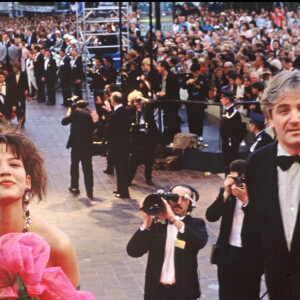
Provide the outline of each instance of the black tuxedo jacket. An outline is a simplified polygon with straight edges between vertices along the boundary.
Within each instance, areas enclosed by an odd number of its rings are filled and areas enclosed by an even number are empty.
[[[180,96],[179,93],[180,87],[179,82],[177,78],[173,73],[169,72],[166,78],[166,87],[165,96],[161,98],[162,102],[163,102],[162,107],[163,109],[172,110],[178,110],[180,106],[180,104],[176,103],[164,102],[164,100],[180,100]]]
[[[70,115],[63,118],[62,121],[62,125],[66,125],[71,124],[71,130],[68,142],[67,143],[67,148],[75,148],[83,152],[91,153],[92,149],[92,132],[95,128],[95,124],[94,124],[91,116],[89,111],[85,110],[74,110]]]
[[[15,105],[14,98],[12,85],[10,81],[8,80],[7,79],[5,83],[6,87],[6,94],[5,96],[1,94],[0,94],[4,101],[4,104],[1,100],[0,103],[0,111],[9,121],[11,118],[12,110],[12,106]]]
[[[220,188],[219,194],[217,198],[206,211],[206,219],[210,222],[217,222],[222,216],[220,228],[220,231],[217,242],[218,245],[226,246],[228,245],[232,227],[232,223],[236,201],[236,197],[231,194],[225,203],[223,199],[224,188]]]
[[[199,218],[193,218],[189,216],[184,217],[185,231],[182,235],[179,231],[177,237],[180,241],[185,241],[185,249],[175,247],[175,268],[176,288],[178,299],[190,300],[194,300],[200,297],[200,291],[199,280],[197,272],[197,257],[198,251],[206,245],[208,237],[204,220]],[[140,257],[148,252],[148,258],[146,271],[145,290],[144,300],[155,300],[155,293],[159,285],[160,277],[164,260],[165,248],[167,232],[167,224],[156,224],[153,222],[149,230],[137,231],[130,240],[127,246],[127,253],[133,257]]]
[[[19,80],[17,84],[16,80],[16,74],[13,72],[10,76],[10,81],[12,92],[12,105],[17,107],[18,101],[26,99],[25,92],[29,90],[28,84],[27,73],[25,72],[20,72]]]
[[[114,111],[109,117],[107,125],[106,126],[108,142],[111,155],[114,156],[128,155],[130,148],[130,136],[129,132],[130,128],[130,119],[128,110],[123,106]]]
[[[45,82],[48,86],[48,84],[52,85],[55,84],[56,81],[57,67],[55,60],[51,57],[48,62],[47,69],[46,71],[45,69]]]
[[[78,56],[77,57],[73,65],[73,68],[71,65],[72,75],[72,82],[75,83],[78,79],[82,81],[84,80],[83,66],[82,62],[82,58]]]
[[[36,60],[34,57],[34,76],[38,79],[42,78],[44,75],[44,57],[42,53],[39,53],[39,54]]]
[[[251,227],[246,226],[250,232],[243,237],[243,243],[248,244],[252,252],[264,259],[266,280],[269,295],[271,300],[293,300],[300,299],[300,210],[299,208],[290,251],[288,249],[284,231],[278,193],[278,180],[276,160],[277,152],[277,140],[271,144],[259,149],[250,155],[247,164],[246,178],[249,197],[249,203],[245,212],[245,220]]]
[[[65,56],[62,61],[59,68],[59,73],[60,81],[66,84],[70,84],[72,80],[72,72],[71,68],[70,61],[71,60],[69,56]]]

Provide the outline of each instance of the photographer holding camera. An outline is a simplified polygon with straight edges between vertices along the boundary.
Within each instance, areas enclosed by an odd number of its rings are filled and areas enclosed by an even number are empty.
[[[234,160],[230,165],[230,172],[227,176],[216,200],[206,211],[206,217],[209,222],[216,222],[222,217],[219,236],[212,255],[211,262],[218,266],[219,296],[219,300],[236,300],[245,299],[254,300],[259,299],[260,279],[262,272],[256,265],[249,262],[249,258],[246,254],[241,235],[243,230],[243,235],[249,231],[243,227],[244,215],[243,209],[248,203],[247,188],[245,184],[245,180],[246,160]]]
[[[77,196],[80,192],[78,187],[79,185],[79,163],[81,160],[84,177],[84,182],[88,198],[93,200],[93,181],[92,158],[92,147],[93,143],[92,138],[92,132],[96,127],[96,122],[98,121],[98,117],[94,112],[90,112],[87,107],[88,101],[80,100],[73,103],[71,108],[69,107],[66,115],[62,121],[62,125],[66,125],[71,124],[71,130],[69,139],[67,145],[67,149],[72,148],[71,153],[71,168],[70,172],[71,176],[71,185],[68,190],[73,194]]]
[[[136,173],[137,167],[141,164],[145,164],[145,177],[147,185],[153,185],[152,178],[152,168],[154,161],[155,153],[155,149],[159,141],[160,134],[155,117],[155,110],[157,110],[158,105],[158,101],[149,101],[148,99],[143,97],[141,92],[135,90],[128,95],[128,102],[130,105],[129,109],[131,122],[131,128],[130,130],[132,142],[132,154],[130,158],[130,169],[129,182],[131,183]]]
[[[192,187],[186,184],[176,184],[170,188],[170,194],[160,193],[147,196],[140,206],[140,211],[143,218],[143,223],[130,240],[127,246],[127,253],[133,257],[140,257],[148,252],[148,259],[146,271],[145,291],[144,300],[197,300],[200,296],[200,291],[199,280],[197,272],[197,257],[198,251],[206,245],[208,238],[204,220],[199,218],[193,218],[190,214],[199,198],[198,192]]]

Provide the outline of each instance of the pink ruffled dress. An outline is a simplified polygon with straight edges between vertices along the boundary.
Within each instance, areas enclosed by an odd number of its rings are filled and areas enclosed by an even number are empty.
[[[50,254],[50,247],[47,242],[37,235],[33,233],[8,233],[0,238],[0,299],[18,299],[20,295],[20,280],[24,284],[29,299],[51,300],[96,300],[92,293],[77,290],[73,286],[60,267],[46,267]]]

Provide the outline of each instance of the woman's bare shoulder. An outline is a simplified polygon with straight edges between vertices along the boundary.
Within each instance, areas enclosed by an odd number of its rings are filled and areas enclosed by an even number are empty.
[[[47,266],[50,267],[60,266],[71,282],[75,288],[80,284],[78,263],[75,250],[70,239],[63,231],[56,227],[41,220],[37,219],[33,217],[32,219],[33,221],[30,227],[29,231],[37,234],[43,238],[50,246],[50,257]]]

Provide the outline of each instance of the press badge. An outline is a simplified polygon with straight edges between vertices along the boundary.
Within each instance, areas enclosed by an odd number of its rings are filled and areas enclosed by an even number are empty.
[[[185,249],[186,242],[182,240],[176,239],[174,245],[175,243],[175,247],[182,249]]]

